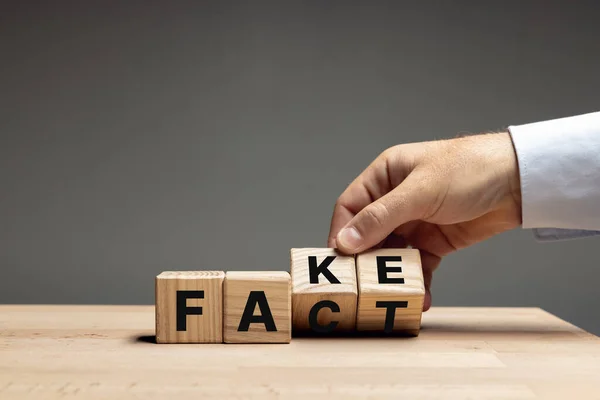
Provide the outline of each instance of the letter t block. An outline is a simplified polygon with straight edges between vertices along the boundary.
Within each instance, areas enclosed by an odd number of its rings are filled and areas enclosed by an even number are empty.
[[[413,249],[378,249],[359,254],[357,258],[357,270],[359,294],[357,317],[357,330],[362,331],[402,332],[414,336],[419,334],[425,292],[423,275],[419,250]]]
[[[223,284],[225,273],[221,271],[182,271],[178,272],[166,271],[156,277],[155,285],[156,307],[156,343],[222,343],[223,335]]]

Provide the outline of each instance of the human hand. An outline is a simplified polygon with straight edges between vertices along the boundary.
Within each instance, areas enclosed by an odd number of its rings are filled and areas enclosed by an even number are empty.
[[[521,195],[517,160],[509,133],[492,133],[446,140],[398,145],[388,149],[375,159],[367,169],[353,181],[337,200],[331,222],[328,245],[348,254],[358,253],[373,247],[386,247],[397,248],[409,246],[420,250],[426,291],[424,311],[428,310],[431,304],[431,285],[432,275],[443,257],[452,252],[484,240],[499,233],[518,227],[521,223]]]

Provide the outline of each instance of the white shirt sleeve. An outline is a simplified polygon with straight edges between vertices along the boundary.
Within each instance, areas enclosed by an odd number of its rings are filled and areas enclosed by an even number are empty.
[[[523,228],[534,228],[537,239],[544,240],[559,240],[600,234],[600,112],[516,126],[510,126],[509,131],[513,142],[517,157],[521,182]]]

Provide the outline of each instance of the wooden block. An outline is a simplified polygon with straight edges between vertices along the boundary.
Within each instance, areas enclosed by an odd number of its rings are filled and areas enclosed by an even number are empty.
[[[415,336],[419,334],[425,291],[419,250],[414,249],[377,249],[357,255],[357,272],[359,293],[357,317],[357,330],[362,331],[403,332]]]
[[[156,277],[155,285],[156,307],[156,343],[223,343],[223,282],[226,274],[221,271],[189,271],[173,272],[169,271],[162,273]]]
[[[224,343],[289,343],[291,339],[291,279],[289,273],[284,271],[264,272],[251,272],[234,271],[226,273],[224,288]]]
[[[324,334],[334,332],[353,331],[356,325],[356,312],[358,293],[355,260],[353,256],[345,256],[330,248],[304,248],[300,249],[291,249],[292,305],[292,318],[294,331],[311,331]]]

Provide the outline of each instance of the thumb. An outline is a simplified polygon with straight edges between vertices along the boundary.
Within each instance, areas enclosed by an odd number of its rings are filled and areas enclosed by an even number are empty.
[[[358,253],[376,245],[388,236],[399,226],[410,221],[423,218],[426,207],[433,197],[431,190],[424,187],[424,180],[417,178],[413,172],[397,187],[393,190],[364,208],[352,218],[338,234],[336,238],[336,245],[341,251],[349,254]]]

